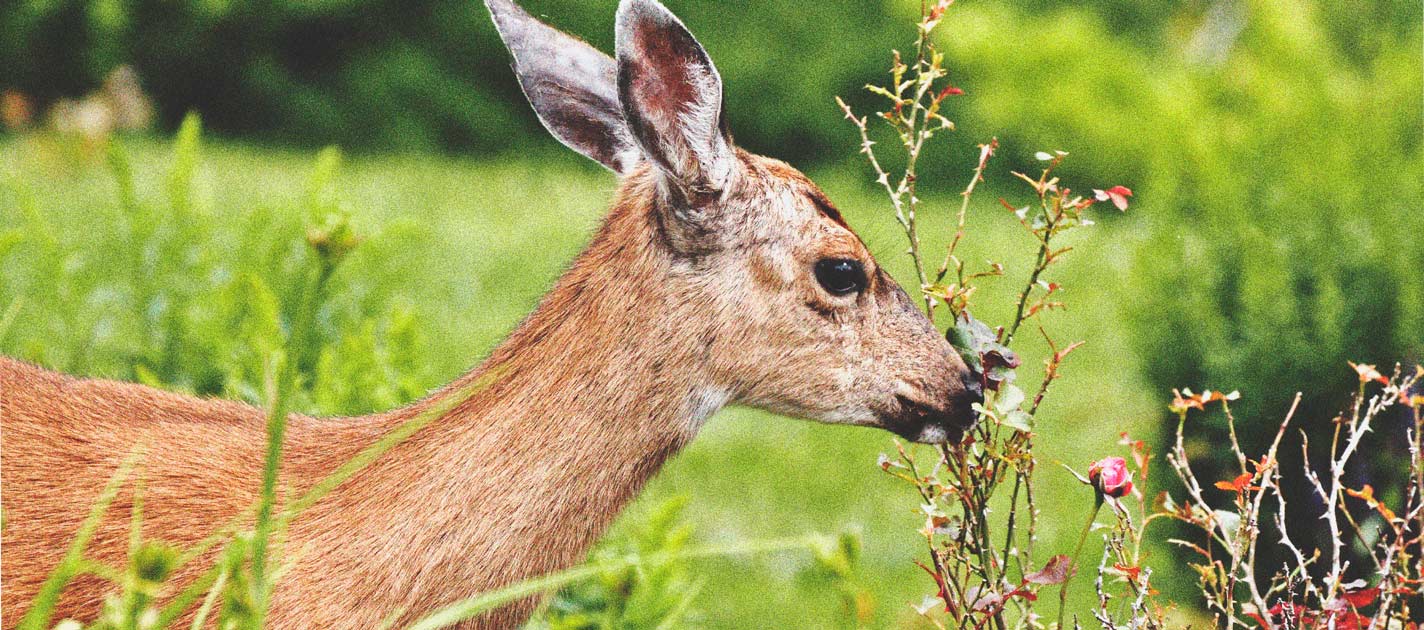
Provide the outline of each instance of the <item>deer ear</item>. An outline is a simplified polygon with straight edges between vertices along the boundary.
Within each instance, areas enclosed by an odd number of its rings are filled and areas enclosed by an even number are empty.
[[[616,19],[616,53],[618,64],[618,89],[624,118],[645,155],[688,196],[724,190],[738,163],[723,116],[723,89],[721,79],[706,51],[676,16],[656,0],[621,0]]]
[[[586,43],[538,21],[511,0],[485,0],[501,38],[513,56],[513,66],[522,89],[544,126],[562,143],[621,175],[628,173],[642,161],[643,155],[624,120],[618,97],[616,64],[611,58]]]

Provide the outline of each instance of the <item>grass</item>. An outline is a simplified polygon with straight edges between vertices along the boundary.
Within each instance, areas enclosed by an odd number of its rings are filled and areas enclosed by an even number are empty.
[[[346,310],[376,317],[380,305],[396,304],[409,311],[422,339],[416,390],[439,386],[480,361],[529,310],[590,237],[615,187],[615,179],[594,165],[536,152],[524,161],[500,163],[422,156],[373,156],[350,159],[332,183],[352,224],[367,240],[338,270],[330,288]],[[691,447],[667,465],[614,528],[615,537],[669,497],[686,496],[685,516],[700,544],[714,545],[859,528],[865,539],[858,580],[875,598],[873,626],[915,625],[909,604],[918,603],[931,588],[912,560],[921,556],[923,541],[913,532],[923,524],[912,489],[878,471],[877,454],[894,448],[888,433],[816,425],[743,409],[729,409],[711,421]],[[0,248],[0,352],[84,375],[132,378],[129,357],[111,337],[125,326],[123,310],[104,300],[109,275],[136,272],[128,261],[86,260],[122,234],[114,229],[121,190],[99,156],[35,139],[0,139],[0,239],[40,240],[60,234],[85,245],[63,253],[61,264],[77,268],[75,286],[40,291],[24,281],[35,262],[22,247]],[[1086,339],[1089,343],[1071,358],[1042,416],[1038,491],[1043,514],[1043,549],[1071,550],[1091,494],[1057,463],[1078,467],[1115,449],[1120,431],[1153,441],[1161,396],[1144,390],[1118,321],[1129,241],[1137,238],[1133,223],[1112,221],[1074,243],[1077,249],[1057,272],[1070,307],[1045,321],[1057,340]],[[786,554],[703,560],[695,566],[702,587],[696,605],[708,627],[842,627],[839,596],[807,577],[812,559]],[[191,230],[219,230],[259,215],[279,226],[307,193],[312,154],[220,143],[205,147],[192,180],[196,191]],[[850,167],[813,174],[886,267],[904,281],[913,274],[896,222],[861,171]],[[967,260],[1026,261],[1034,245],[986,193],[971,214],[969,240],[960,248]],[[127,143],[138,198],[161,198],[170,152],[166,143],[131,138]],[[949,193],[963,181],[929,189],[921,228],[929,247],[942,247],[957,200]],[[1006,321],[1023,270],[1009,266],[1009,277],[990,284],[975,314],[991,323]],[[1025,382],[1039,379],[1038,340],[1026,345]],[[246,244],[230,238],[211,257],[239,256]],[[1088,599],[1074,599],[1072,610],[1087,610]]]

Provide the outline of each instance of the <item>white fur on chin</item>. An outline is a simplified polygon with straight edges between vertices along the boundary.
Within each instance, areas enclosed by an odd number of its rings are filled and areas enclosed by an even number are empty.
[[[915,438],[915,442],[929,444],[941,444],[949,441],[949,432],[944,426],[935,424],[926,424],[921,429],[920,434]]]

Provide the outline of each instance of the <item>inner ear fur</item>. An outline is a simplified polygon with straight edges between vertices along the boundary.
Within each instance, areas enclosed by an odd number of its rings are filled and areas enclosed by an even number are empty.
[[[584,42],[537,20],[511,0],[485,0],[501,38],[513,56],[513,64],[520,86],[544,126],[562,143],[621,175],[626,175],[643,161],[643,153],[624,120],[618,95],[617,66],[613,59]]]
[[[622,0],[618,11],[616,29],[617,83],[623,116],[636,142],[657,168],[689,201],[720,192],[730,185],[739,164],[723,113],[723,90],[721,78],[705,49],[679,19],[656,0]]]

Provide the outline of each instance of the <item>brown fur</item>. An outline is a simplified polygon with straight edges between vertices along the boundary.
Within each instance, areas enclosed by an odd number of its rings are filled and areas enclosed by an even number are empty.
[[[869,258],[857,238],[818,210],[803,176],[770,177],[781,164],[742,155],[755,182],[728,206],[771,199],[801,200],[721,237],[726,242],[758,243],[689,261],[670,248],[657,224],[666,220],[648,168],[627,179],[602,230],[539,307],[482,366],[426,400],[393,412],[358,418],[324,419],[292,416],[281,475],[289,491],[307,487],[401,422],[499,365],[496,381],[371,465],[293,522],[285,551],[298,562],[279,584],[269,617],[273,628],[370,627],[398,608],[404,623],[460,598],[575,564],[624,504],[724,401],[738,401],[828,421],[857,421],[834,410],[865,404],[854,382],[829,378],[848,354],[883,363],[869,370],[885,373],[888,364],[934,404],[951,405],[958,371],[940,347],[924,351],[924,322],[894,323],[914,307],[887,279],[859,299],[881,302],[868,308],[831,307],[822,315],[795,303],[814,298],[814,280],[787,272],[784,258],[811,260],[828,252]],[[18,621],[121,458],[142,446],[146,535],[186,547],[255,502],[264,446],[264,413],[246,405],[176,395],[133,384],[77,379],[0,357],[0,483],[3,487],[3,613],[7,627]],[[124,562],[130,497],[126,492],[113,505],[88,553],[111,565]],[[108,585],[86,576],[67,589],[57,614],[82,618],[93,616]],[[526,617],[532,602],[522,602],[468,627],[510,627]],[[894,395],[881,395],[888,423],[895,419]],[[732,287],[718,273],[757,278]],[[200,560],[177,581],[183,584],[202,568]]]
[[[618,17],[619,60],[625,103],[612,102],[613,60],[536,21],[508,0],[486,0],[515,56],[520,80],[544,121],[560,139],[625,176],[610,214],[597,236],[541,304],[481,366],[425,400],[392,412],[357,418],[291,417],[282,460],[282,496],[304,491],[395,427],[436,404],[451,410],[387,453],[291,522],[282,556],[295,562],[278,583],[268,620],[273,629],[372,627],[398,610],[401,625],[459,599],[577,563],[627,500],[724,405],[737,403],[824,422],[877,426],[926,442],[955,438],[979,393],[965,365],[903,291],[883,272],[823,193],[792,167],[734,149],[720,112],[721,83],[705,52],[675,17],[654,0],[623,0]],[[141,450],[145,536],[189,547],[255,504],[265,447],[264,412],[236,403],[190,398],[132,384],[75,379],[0,356],[0,490],[5,526],[0,543],[0,612],[6,628],[18,623],[44,579],[54,569],[107,479],[128,454]],[[115,501],[87,552],[110,566],[125,562],[132,489]],[[62,617],[93,618],[109,585],[85,575],[68,587],[56,612]],[[818,284],[813,269],[825,259],[858,261],[867,273],[862,289],[836,296]],[[464,625],[468,628],[506,628],[523,621],[534,602],[525,601]],[[173,582],[187,585],[212,557],[191,563]]]

